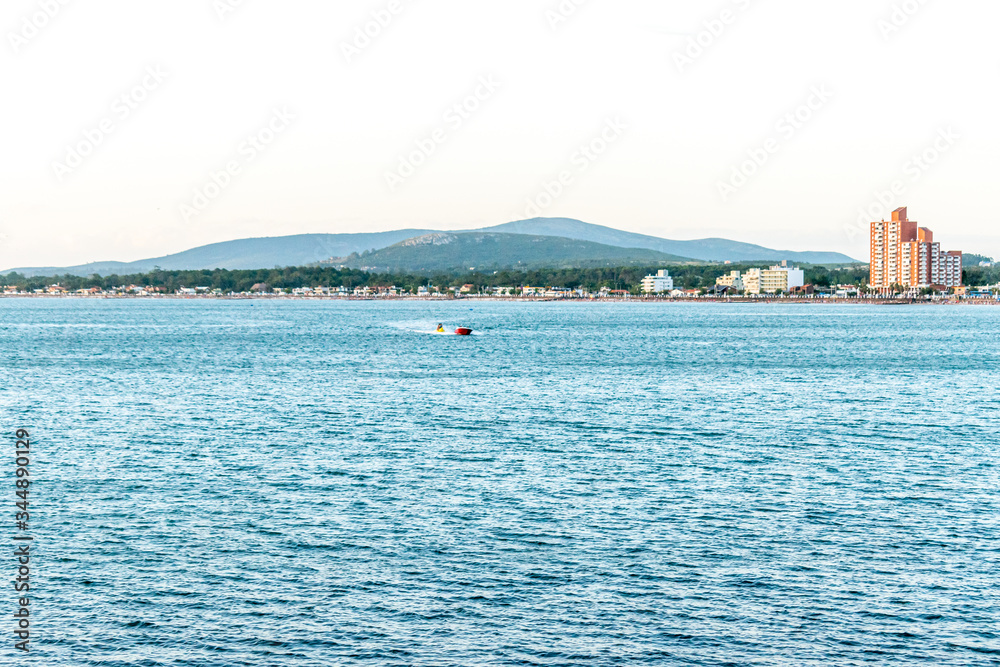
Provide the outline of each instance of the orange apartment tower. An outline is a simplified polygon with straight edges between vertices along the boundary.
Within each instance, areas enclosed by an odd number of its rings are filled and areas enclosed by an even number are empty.
[[[886,290],[896,285],[911,288],[933,287],[939,289],[962,286],[962,251],[941,252],[940,243],[934,242],[933,233],[930,229],[918,226],[916,222],[908,219],[906,206],[892,212],[891,221],[871,222],[870,251],[870,287]]]

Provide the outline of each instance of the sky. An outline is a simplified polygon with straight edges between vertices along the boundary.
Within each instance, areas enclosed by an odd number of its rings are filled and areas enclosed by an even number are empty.
[[[998,175],[1000,42],[993,33],[1000,20],[1000,4],[992,0],[851,0],[817,3],[794,0],[507,0],[503,3],[468,0],[172,0],[168,3],[128,0],[7,0],[0,11],[0,85],[5,94],[0,155],[0,266],[64,266],[104,260],[132,261],[235,238],[317,232],[368,232],[403,228],[468,229],[536,216],[566,217],[671,239],[724,237],[782,249],[839,251],[867,261],[867,223],[902,205],[947,248],[1000,257],[1000,220],[990,200]]]

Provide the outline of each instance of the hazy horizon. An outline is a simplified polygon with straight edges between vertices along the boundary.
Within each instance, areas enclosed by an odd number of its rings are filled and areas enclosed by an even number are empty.
[[[234,239],[307,233],[358,233],[410,228],[462,231],[532,217],[567,217],[627,231],[678,240],[719,237],[781,249],[841,252],[865,262],[869,248],[864,218],[879,219],[901,205],[946,248],[1000,257],[1000,233],[989,201],[1000,134],[994,115],[999,54],[991,33],[1000,11],[996,4],[848,0],[833,7],[804,5],[790,0],[656,3],[651,0],[514,2],[485,7],[455,0],[272,4],[253,0],[181,0],[164,7],[119,1],[11,0],[0,13],[5,40],[0,80],[19,102],[8,109],[7,140],[0,164],[0,267],[68,266],[97,261],[134,261]]]

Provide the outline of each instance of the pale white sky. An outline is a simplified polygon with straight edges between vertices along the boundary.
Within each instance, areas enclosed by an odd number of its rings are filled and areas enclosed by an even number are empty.
[[[877,195],[899,181],[883,210],[908,204],[911,217],[932,228],[945,247],[1000,256],[1000,228],[990,197],[996,189],[1000,58],[1000,4],[992,0],[844,0],[834,3],[791,0],[571,0],[430,0],[368,1],[270,0],[7,0],[0,11],[0,84],[5,94],[0,155],[0,267],[141,259],[232,238],[312,232],[360,232],[408,227],[471,228],[527,217],[540,198],[539,212],[670,238],[721,236],[782,248],[841,251],[866,260],[867,232],[856,233],[860,207],[879,206]],[[369,42],[347,49],[374,14],[386,23]],[[743,184],[732,172],[752,154],[768,157]],[[399,161],[420,143],[434,151],[410,172]],[[550,203],[543,187],[562,173],[566,184]],[[702,49],[677,58],[702,31]],[[933,165],[906,164],[926,149]],[[552,19],[559,6],[576,9],[565,21]],[[794,125],[781,119],[810,102]],[[449,110],[467,98],[468,111]],[[740,186],[720,194],[720,183]]]

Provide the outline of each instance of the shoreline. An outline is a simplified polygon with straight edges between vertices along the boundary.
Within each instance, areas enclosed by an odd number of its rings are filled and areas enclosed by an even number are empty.
[[[1000,306],[1000,297],[988,298],[956,298],[929,300],[901,298],[848,298],[772,297],[750,298],[733,297],[725,298],[710,297],[656,298],[641,297],[623,298],[618,297],[582,298],[466,296],[456,298],[444,297],[390,296],[321,296],[257,294],[201,295],[158,294],[150,295],[27,294],[0,294],[0,299],[85,300],[116,300],[120,301],[143,300],[255,301],[313,301],[336,302],[410,302],[433,303],[474,302],[543,303],[596,303],[669,304],[805,305],[934,306]]]

